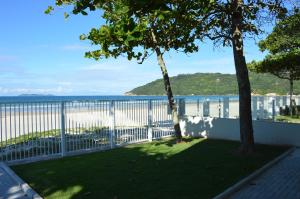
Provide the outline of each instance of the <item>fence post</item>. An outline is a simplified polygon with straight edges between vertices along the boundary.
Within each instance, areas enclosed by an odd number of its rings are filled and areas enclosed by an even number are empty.
[[[218,103],[218,117],[221,118],[221,98],[219,98]]]
[[[200,99],[197,99],[197,114],[199,117],[200,113]]]
[[[275,100],[273,97],[272,102],[272,119],[274,122],[275,118],[276,111],[275,108]]]
[[[181,116],[184,116],[185,114],[185,99],[179,99],[179,114],[177,115]]]
[[[206,99],[203,103],[203,115],[204,117],[208,117],[210,114],[209,106],[210,104],[209,99]]]
[[[153,134],[152,121],[153,117],[152,108],[152,100],[148,100],[148,141],[151,142],[152,142],[152,136],[153,138],[152,132]]]
[[[63,158],[66,154],[66,147],[65,143],[66,145],[65,138],[65,102],[61,102],[61,125],[60,123],[61,127],[61,154]]]
[[[115,145],[114,141],[115,135],[115,101],[113,100],[111,100],[109,106],[109,111],[110,125],[110,129],[109,133],[110,131],[109,137],[110,135],[110,147],[113,148],[114,148],[114,143]]]
[[[287,104],[287,96],[283,96],[282,98],[283,102],[282,100],[282,105],[284,108]]]
[[[276,114],[278,114],[281,106],[281,97],[280,96],[276,96],[275,99],[275,108]]]
[[[259,104],[259,110],[258,119],[264,119],[264,97],[262,96],[258,98]]]
[[[225,118],[229,118],[229,97],[223,97],[223,117]]]
[[[258,97],[254,96],[252,98],[252,120],[256,120],[257,118],[257,98]]]
[[[172,111],[168,100],[167,105],[167,113],[168,115],[172,114]],[[161,102],[162,104],[164,103],[162,102]]]

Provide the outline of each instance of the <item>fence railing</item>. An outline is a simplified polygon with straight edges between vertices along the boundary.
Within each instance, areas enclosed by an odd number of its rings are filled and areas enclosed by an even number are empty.
[[[5,161],[9,162],[35,159],[48,158],[54,156],[63,156],[79,152],[79,153],[94,150],[105,150],[121,146],[127,144],[152,140],[174,135],[171,113],[167,100],[150,99],[152,100],[115,100],[83,101],[45,102],[0,103],[0,161]],[[218,97],[180,98],[176,99],[180,116],[201,116],[222,117],[226,118],[233,117],[238,117],[238,98],[235,96],[227,96],[223,97]],[[252,98],[252,111],[253,119],[271,119],[278,115],[279,108],[289,103],[287,96],[273,97],[264,97],[256,96]]]
[[[221,97],[208,98],[194,99],[183,99],[185,104],[184,111],[183,115],[194,116],[199,116],[204,117],[211,116],[209,117],[232,118],[239,118],[239,101],[237,97],[229,96],[223,96]],[[252,120],[265,119],[273,119],[279,115],[280,107],[284,107],[289,104],[289,96],[252,96],[251,102],[252,116]],[[300,105],[300,97],[294,97],[296,104]]]
[[[109,101],[55,102],[46,102],[0,103],[0,161],[13,161],[24,160],[54,156],[64,156],[76,152],[81,152],[93,150],[103,150],[117,147],[126,144],[153,140],[174,135],[173,134],[171,115],[166,100],[136,100],[132,101],[113,100]]]

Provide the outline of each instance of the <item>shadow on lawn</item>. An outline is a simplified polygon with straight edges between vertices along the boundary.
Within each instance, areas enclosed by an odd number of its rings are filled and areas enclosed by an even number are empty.
[[[113,199],[132,198],[210,198],[219,193],[242,177],[248,174],[277,155],[284,150],[283,148],[264,146],[258,146],[257,149],[262,153],[254,157],[245,157],[237,156],[232,153],[240,144],[236,142],[216,140],[194,139],[187,139],[185,143],[174,145],[174,140],[155,142],[148,144],[140,144],[103,152],[65,158],[56,160],[40,162],[26,165],[15,166],[14,170],[37,191],[44,197],[49,198],[109,198]]]
[[[153,144],[156,146],[163,145],[168,145],[166,146],[172,147],[174,145],[178,144],[176,140],[177,139],[172,139],[164,140],[162,139],[157,141],[160,141]],[[182,138],[182,143],[180,144],[187,143],[191,142],[196,139],[194,138],[186,137],[188,138]]]

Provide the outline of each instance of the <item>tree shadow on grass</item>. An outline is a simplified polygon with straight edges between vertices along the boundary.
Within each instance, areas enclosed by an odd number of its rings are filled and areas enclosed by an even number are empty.
[[[183,139],[182,137],[182,141],[181,143],[177,143],[177,141],[178,140],[174,139],[163,140],[165,139],[156,140],[159,142],[155,142],[154,145],[157,146],[162,145],[166,145],[170,147],[175,146],[173,145],[187,143],[191,142],[197,138],[188,137],[184,137]]]
[[[71,157],[55,160],[41,162],[25,165],[20,165],[13,168],[17,173],[45,198],[109,198],[113,199],[134,198],[210,198],[216,195],[238,180],[256,169],[283,151],[283,148],[257,145],[257,149],[261,151],[261,156],[253,157],[245,157],[237,156],[232,153],[240,144],[237,142],[217,140],[197,139],[188,139],[186,143],[176,145],[172,140],[143,144],[133,145],[108,151]]]

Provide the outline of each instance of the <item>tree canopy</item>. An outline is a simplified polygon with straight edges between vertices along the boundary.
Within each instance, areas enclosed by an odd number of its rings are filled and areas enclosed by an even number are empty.
[[[292,15],[287,17],[279,22],[274,28],[272,32],[263,40],[259,42],[259,46],[262,51],[269,50],[270,54],[266,56],[264,60],[259,62],[254,61],[249,65],[249,69],[256,72],[263,73],[270,73],[275,75],[279,77],[279,78],[291,80],[291,81],[300,79],[300,13],[296,12],[296,13]]]
[[[272,54],[273,54],[292,51],[296,49],[300,49],[300,13],[295,13],[297,14],[292,15],[281,21],[275,26],[271,34],[270,34],[263,40],[259,42],[259,46],[261,51],[263,51],[267,50]],[[296,53],[292,53],[291,56],[294,54]]]
[[[241,0],[234,0],[230,1],[224,0],[212,0],[207,9],[209,10],[204,17],[201,15],[197,15],[199,24],[196,28],[196,30],[199,36],[203,36],[209,39],[214,41],[215,45],[232,46],[233,34],[233,19],[239,11],[241,14],[242,21],[239,26],[239,30],[241,31],[243,39],[248,38],[252,38],[260,34],[265,32],[265,23],[271,23],[278,19],[284,18],[289,11],[287,8],[290,7],[293,11],[298,6],[295,4],[290,4],[294,0],[289,1],[273,0],[249,0],[245,1]]]
[[[267,50],[271,53],[266,56],[264,60],[259,62],[254,61],[249,65],[249,69],[257,72],[264,73],[270,73],[275,75],[280,78],[284,79],[288,79],[290,82],[290,114],[292,115],[293,112],[291,108],[293,104],[292,102],[293,92],[293,87],[294,81],[300,79],[300,13],[296,13],[293,15],[289,16],[283,20],[278,23],[274,28],[272,33],[268,35],[266,39],[261,41],[259,44],[260,49],[263,51]]]
[[[102,58],[125,56],[130,60],[134,58],[141,62],[154,52],[154,47],[158,47],[165,51],[172,49],[189,53],[199,50],[195,43],[196,35],[192,30],[197,21],[195,14],[203,14],[206,10],[199,9],[210,5],[210,0],[196,2],[191,0],[187,1],[157,1],[153,0],[149,1],[121,0],[109,1],[101,0],[83,0],[79,1],[75,0],[56,0],[56,6],[68,5],[72,5],[72,13],[87,15],[88,11],[93,11],[100,8],[103,13],[102,17],[106,20],[106,24],[96,28],[92,28],[88,34],[84,34],[79,37],[83,40],[88,39],[94,45],[99,46],[99,49],[92,51],[86,53],[86,57],[97,59]],[[155,45],[153,42],[153,32],[157,35]],[[194,7],[197,8],[194,12],[186,13],[187,10],[192,10]],[[46,12],[49,13],[54,7],[49,7]],[[68,12],[65,16],[69,16]]]
[[[281,53],[278,53],[274,55],[270,55],[266,56],[264,60],[259,62],[253,62],[249,65],[249,69],[256,72],[261,73],[270,73],[275,75],[279,77],[279,78],[286,79],[299,80],[300,78],[300,52],[299,50],[295,50],[293,51]]]

